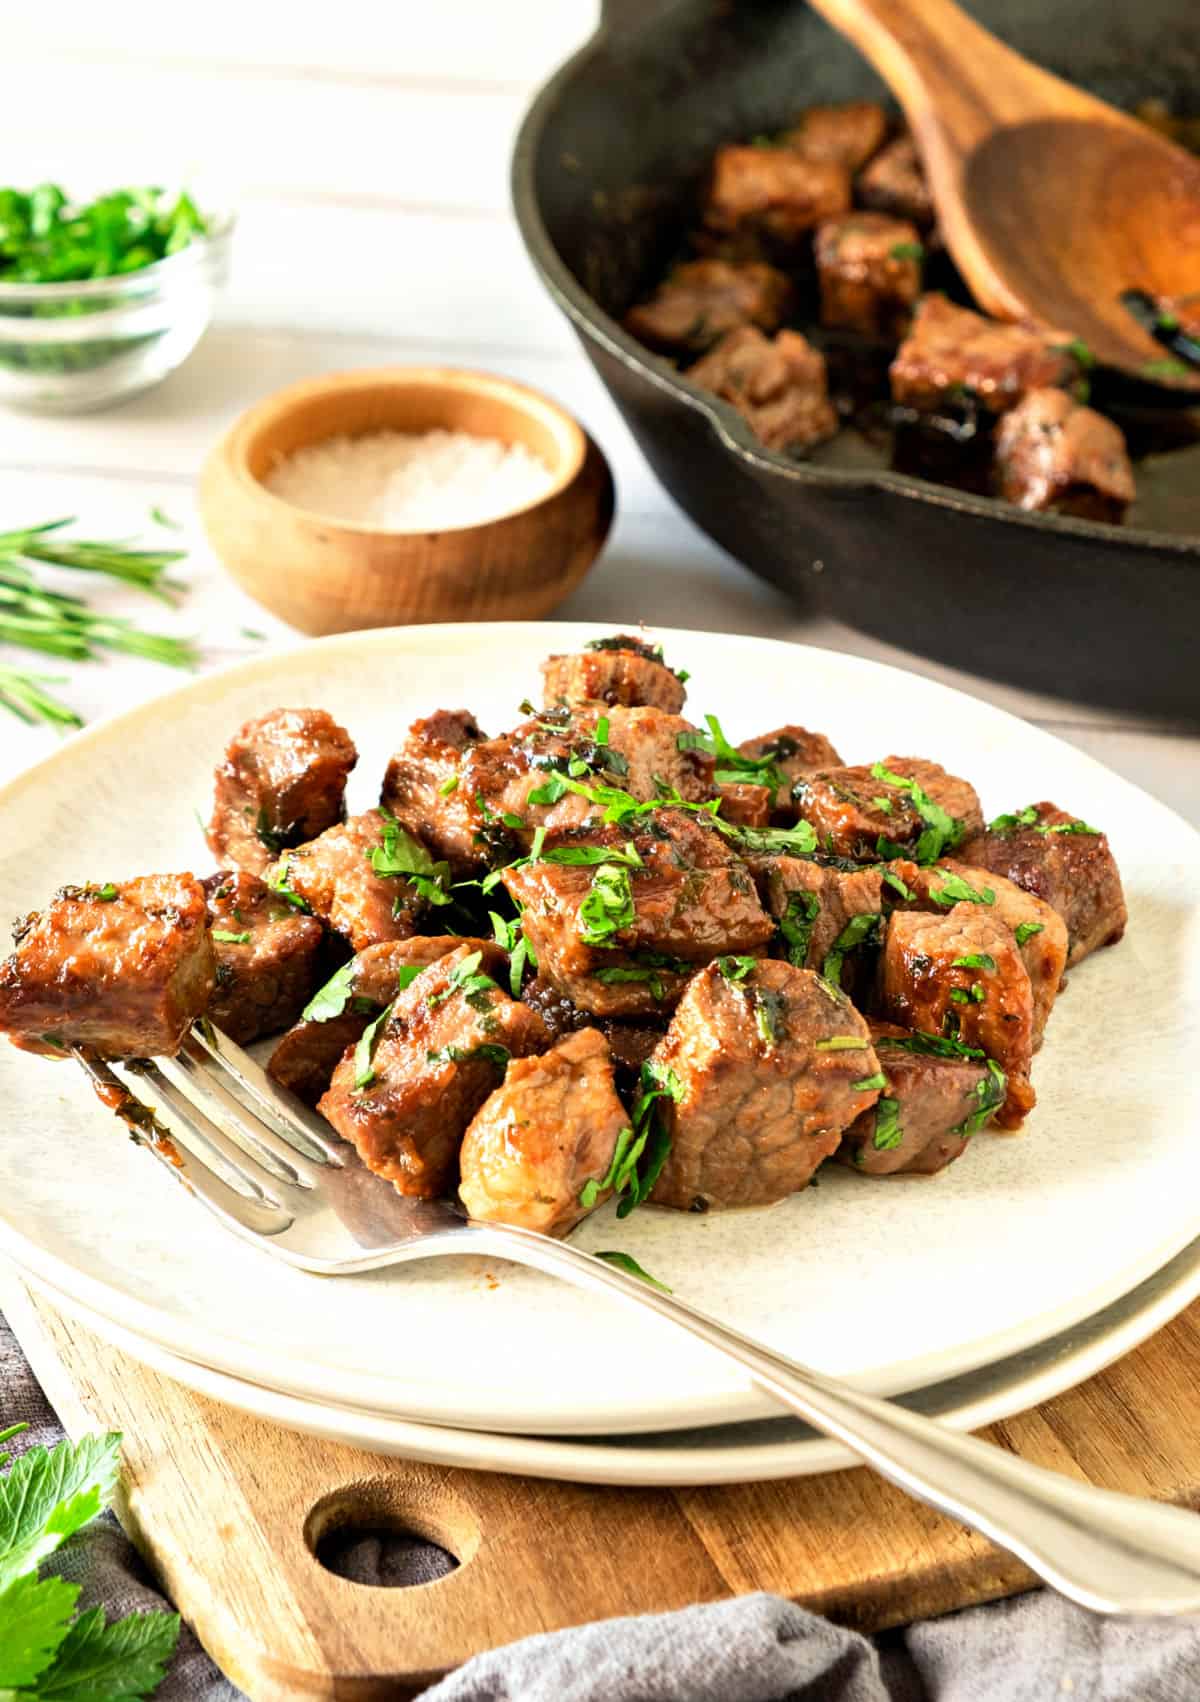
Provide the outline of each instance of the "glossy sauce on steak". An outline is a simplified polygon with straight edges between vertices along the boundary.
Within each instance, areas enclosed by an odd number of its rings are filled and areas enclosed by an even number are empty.
[[[357,762],[357,751],[348,734],[325,710],[278,709],[245,724],[231,742],[216,772],[214,806],[207,832],[208,847],[219,861],[261,876],[282,849],[314,839],[343,818],[346,780]]]

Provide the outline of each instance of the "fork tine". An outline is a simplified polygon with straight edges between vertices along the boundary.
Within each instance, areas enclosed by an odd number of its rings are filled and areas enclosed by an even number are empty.
[[[280,1228],[286,1228],[295,1215],[287,1209],[286,1196],[291,1185],[271,1173],[256,1156],[207,1115],[178,1084],[167,1077],[154,1061],[139,1061],[135,1073],[150,1084],[156,1096],[186,1133],[189,1141],[198,1141],[221,1161],[247,1189],[255,1203],[276,1210],[281,1217]]]
[[[286,1224],[278,1207],[263,1204],[234,1190],[182,1141],[177,1142],[155,1114],[104,1062],[89,1055],[84,1048],[72,1047],[71,1051],[103,1102],[128,1127],[133,1138],[169,1171],[174,1180],[197,1198],[231,1228],[259,1236],[278,1233]]]
[[[203,1110],[214,1117],[234,1140],[245,1144],[250,1157],[255,1159],[278,1181],[311,1189],[319,1184],[322,1166],[301,1155],[291,1140],[283,1137],[256,1110],[228,1089],[205,1051],[198,1046],[191,1052],[186,1047],[175,1057],[157,1059],[157,1067],[194,1103],[198,1095],[203,1100]]]
[[[324,1120],[288,1090],[277,1083],[239,1046],[220,1030],[206,1022],[194,1025],[182,1051],[208,1070],[214,1065],[229,1076],[234,1084],[248,1094],[288,1143],[313,1162],[341,1167],[344,1161],[331,1130]]]

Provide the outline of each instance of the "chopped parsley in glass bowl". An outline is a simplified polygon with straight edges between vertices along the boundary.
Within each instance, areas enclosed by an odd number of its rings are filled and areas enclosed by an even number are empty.
[[[203,212],[189,193],[155,187],[116,190],[89,200],[71,200],[58,185],[44,184],[28,191],[0,187],[0,403],[35,411],[72,412],[100,407],[159,382],[188,356],[206,328],[228,270],[233,216]]]

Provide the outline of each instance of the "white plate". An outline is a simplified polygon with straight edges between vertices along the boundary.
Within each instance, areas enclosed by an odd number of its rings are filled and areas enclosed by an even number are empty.
[[[281,1393],[184,1360],[39,1284],[47,1299],[99,1337],[167,1377],[264,1420],[331,1441],[413,1461],[612,1486],[678,1487],[782,1479],[836,1470],[859,1463],[849,1451],[788,1416],[717,1427],[613,1438],[528,1437],[417,1423]],[[905,1405],[960,1430],[973,1430],[1028,1409],[1095,1374],[1160,1327],[1200,1293],[1200,1241],[1195,1241],[1135,1289],[1092,1318],[1017,1354],[898,1399]],[[0,1259],[0,1305],[52,1403],[64,1411],[64,1371],[21,1282]]]
[[[1090,1316],[1158,1269],[1196,1235],[1200,1092],[1192,1051],[1200,1005],[1200,837],[1170,812],[1090,759],[1012,717],[934,683],[854,658],[752,639],[664,632],[670,660],[691,670],[694,713],[716,709],[733,737],[795,719],[828,732],[851,762],[896,752],[929,755],[977,781],[989,814],[1048,796],[1109,830],[1131,899],[1130,937],[1073,975],[1035,1069],[1041,1102],[1022,1137],[981,1136],[963,1160],[933,1182],[876,1182],[835,1168],[819,1186],[769,1211],[700,1217],[644,1210],[618,1226],[607,1208],[579,1232],[585,1247],[622,1246],[680,1293],[781,1350],[879,1391],[910,1388],[977,1368]],[[0,1240],[20,1264],[68,1297],[182,1357],[286,1393],[438,1424],[542,1434],[625,1432],[740,1420],[770,1409],[742,1377],[653,1319],[641,1325],[613,1306],[523,1269],[454,1259],[332,1282],[299,1273],[227,1237],[104,1117],[76,1072],[0,1048],[0,1094],[7,1125],[0,1151]],[[592,636],[593,627],[516,624],[414,629],[336,637],[233,668],[86,732],[0,793],[0,915],[18,915],[65,882],[209,865],[193,812],[207,807],[211,769],[233,727],[278,703],[325,705],[351,728],[363,753],[350,800],[355,809],[371,803],[387,756],[409,718],[439,704],[472,706],[487,726],[511,723],[520,699],[536,689],[539,658]]]

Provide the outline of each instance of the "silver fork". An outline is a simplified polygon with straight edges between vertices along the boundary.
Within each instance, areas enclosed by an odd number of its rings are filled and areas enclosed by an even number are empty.
[[[240,1048],[205,1022],[193,1029],[177,1057],[125,1068],[155,1102],[150,1108],[113,1069],[78,1048],[74,1053],[104,1100],[126,1120],[160,1161],[233,1232],[298,1268],[332,1277],[444,1254],[484,1254],[527,1265],[657,1314],[745,1368],[755,1383],[785,1407],[842,1443],[899,1488],[994,1539],[1061,1593],[1095,1612],[1167,1615],[1200,1611],[1200,1516],[1190,1511],[1081,1484],[812,1370],[767,1348],[690,1305],[570,1245],[523,1229],[469,1221],[448,1203],[407,1199],[368,1171],[322,1119],[276,1083]],[[170,1123],[166,1132],[157,1119],[160,1108]]]

